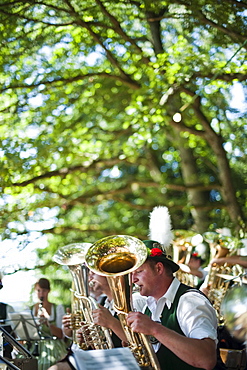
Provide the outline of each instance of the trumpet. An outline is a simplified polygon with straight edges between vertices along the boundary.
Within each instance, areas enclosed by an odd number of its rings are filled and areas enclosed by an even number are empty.
[[[117,235],[104,238],[98,241],[94,244],[88,250],[85,257],[85,261],[90,270],[100,275],[106,276],[114,299],[114,306],[128,341],[128,345],[134,356],[137,362],[141,368],[159,370],[160,366],[153,348],[148,336],[141,333],[135,333],[127,324],[126,318],[129,311],[133,311],[132,302],[132,285],[130,277],[130,273],[135,270],[145,262],[147,255],[147,250],[145,244],[138,239],[130,236],[122,235]]]
[[[59,249],[52,259],[59,264],[68,266],[72,276],[74,286],[72,307],[71,322],[71,328],[73,332],[73,341],[76,342],[76,330],[82,327],[83,331],[82,332],[84,343],[81,347],[82,349],[86,350],[90,348],[95,349],[107,349],[114,348],[109,330],[98,325],[94,324],[92,313],[92,311],[98,307],[96,302],[93,298],[89,296],[88,275],[89,270],[85,264],[85,256],[87,249],[92,245],[89,243],[73,243],[65,246]],[[81,326],[81,322],[85,323]]]

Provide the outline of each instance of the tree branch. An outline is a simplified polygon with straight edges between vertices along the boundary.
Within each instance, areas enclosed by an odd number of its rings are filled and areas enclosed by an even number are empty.
[[[124,40],[134,46],[138,53],[138,54],[142,55],[142,61],[146,62],[144,63],[149,63],[150,61],[150,59],[146,57],[143,56],[143,52],[141,48],[137,45],[135,41],[124,32],[120,24],[115,17],[111,14],[110,14],[106,8],[100,0],[96,0],[96,2],[100,7],[102,11],[102,13],[106,15],[109,19],[111,23],[112,23],[114,27],[113,28],[123,39]]]
[[[246,39],[247,35],[242,35],[238,33],[234,32],[234,30],[233,29],[229,29],[213,21],[208,19],[203,13],[203,12],[199,10],[198,13],[198,14],[202,15],[200,17],[201,21],[205,24],[207,24],[216,29],[229,36],[233,39],[234,39],[239,43],[240,39],[242,42],[246,41]]]
[[[48,80],[46,81],[43,80],[38,83],[30,84],[21,84],[11,85],[4,87],[0,89],[0,93],[6,91],[10,89],[24,89],[35,88],[41,85],[49,86],[50,85],[54,85],[62,83],[64,84],[71,83],[89,78],[96,77],[104,77],[119,81],[135,90],[140,88],[140,85],[136,82],[130,79],[125,79],[118,75],[115,75],[104,72],[99,72],[95,73],[89,73],[85,75],[78,75],[73,77],[63,78],[59,78],[55,79],[55,78],[51,81]]]

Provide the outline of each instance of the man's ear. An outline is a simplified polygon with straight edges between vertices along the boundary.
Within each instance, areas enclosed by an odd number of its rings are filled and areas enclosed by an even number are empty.
[[[162,262],[157,262],[155,266],[156,267],[156,271],[160,274],[162,274],[164,270],[164,266]]]

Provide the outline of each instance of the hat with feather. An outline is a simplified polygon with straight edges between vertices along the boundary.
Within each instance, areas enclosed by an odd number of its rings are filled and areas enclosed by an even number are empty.
[[[146,245],[148,253],[147,260],[153,260],[158,262],[162,262],[170,266],[173,272],[176,272],[180,267],[172,260],[171,256],[168,255],[166,251],[169,247],[173,238],[173,234],[171,228],[171,221],[169,212],[167,207],[161,206],[156,206],[150,214],[149,231],[150,240],[145,240],[142,242]]]

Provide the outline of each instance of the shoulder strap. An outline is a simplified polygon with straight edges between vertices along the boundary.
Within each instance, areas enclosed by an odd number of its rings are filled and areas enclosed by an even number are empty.
[[[188,286],[188,289],[184,291],[181,295],[182,295],[189,292],[194,292],[198,293],[206,298],[207,298],[208,301],[212,304],[208,297],[201,291],[199,289],[191,287]]]

